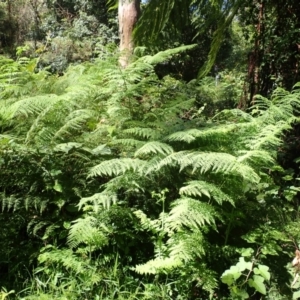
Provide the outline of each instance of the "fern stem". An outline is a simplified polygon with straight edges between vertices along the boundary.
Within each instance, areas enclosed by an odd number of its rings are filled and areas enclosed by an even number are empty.
[[[231,218],[228,225],[226,229],[225,236],[225,240],[224,245],[226,246],[228,242],[229,236],[231,229],[232,221],[232,217]],[[230,215],[232,216],[234,210],[234,209],[233,207]]]

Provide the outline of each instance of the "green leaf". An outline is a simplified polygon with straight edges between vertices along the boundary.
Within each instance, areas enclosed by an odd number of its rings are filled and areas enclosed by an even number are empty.
[[[298,292],[294,292],[293,295],[293,299],[297,299],[300,298],[300,291],[296,291]]]
[[[76,148],[74,149],[82,147],[82,144],[81,143],[69,142],[70,143],[65,143],[59,144],[55,146],[54,151],[61,152],[63,152],[68,153],[71,149]]]
[[[254,251],[252,248],[245,248],[247,249],[243,249],[241,253],[242,256],[245,257],[251,257]]]
[[[226,270],[221,277],[221,281],[229,286],[231,286],[235,281],[233,276],[230,272],[229,270]]]
[[[242,272],[247,269],[250,270],[251,270],[252,266],[252,263],[250,262],[246,262],[244,258],[245,257],[241,257],[240,256],[239,261],[236,266],[237,266],[240,272]]]
[[[264,295],[266,294],[266,288],[264,282],[263,284],[264,280],[263,276],[255,275],[254,274],[253,279],[249,279],[249,283],[248,281],[249,286],[254,288],[255,290]]]
[[[59,184],[58,180],[55,180],[55,183],[53,187],[54,190],[61,193],[62,191],[62,187],[60,183]]]
[[[232,287],[231,292],[234,299],[249,299],[249,294],[244,290],[239,289],[237,286],[233,286],[235,287]]]
[[[110,147],[109,149],[106,145],[107,144],[102,144],[104,145],[100,145],[92,150],[92,153],[95,155],[110,155],[111,153]]]
[[[227,270],[222,274],[221,279],[222,282],[230,286],[231,285],[239,278],[242,274],[237,266],[230,266],[232,267],[228,270]]]
[[[258,268],[260,272],[260,275],[265,279],[269,281],[270,279],[270,272],[268,271],[269,269],[269,267],[264,265],[258,265]]]

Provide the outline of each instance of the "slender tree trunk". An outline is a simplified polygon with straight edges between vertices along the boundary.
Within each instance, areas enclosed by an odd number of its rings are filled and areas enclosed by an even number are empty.
[[[250,103],[253,103],[255,95],[258,93],[260,86],[260,69],[259,71],[261,56],[260,58],[261,54],[260,48],[262,47],[263,31],[263,27],[264,9],[263,0],[258,0],[257,3],[259,7],[259,11],[257,23],[256,27],[257,33],[257,35],[255,41],[254,51],[250,54],[248,64],[248,73],[250,84]]]
[[[119,0],[118,14],[119,20],[120,47],[119,47],[121,54],[119,61],[121,66],[124,68],[128,65],[129,58],[132,53],[134,45],[132,38],[132,32],[140,14],[140,0]]]

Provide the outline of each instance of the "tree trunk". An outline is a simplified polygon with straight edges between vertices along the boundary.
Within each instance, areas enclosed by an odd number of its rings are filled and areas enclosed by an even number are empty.
[[[118,14],[119,20],[119,27],[120,45],[119,50],[120,48],[121,55],[119,61],[120,65],[124,68],[128,65],[129,58],[132,53],[134,45],[132,38],[132,32],[140,14],[140,0],[119,0]]]

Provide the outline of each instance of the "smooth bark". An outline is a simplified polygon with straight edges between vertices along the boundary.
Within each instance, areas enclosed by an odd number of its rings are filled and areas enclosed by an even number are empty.
[[[137,21],[140,14],[140,0],[119,0],[118,14],[119,20],[119,27],[120,45],[119,50],[120,48],[121,55],[119,61],[121,66],[124,68],[128,65],[129,58],[132,53],[134,46],[132,33],[135,25]]]

